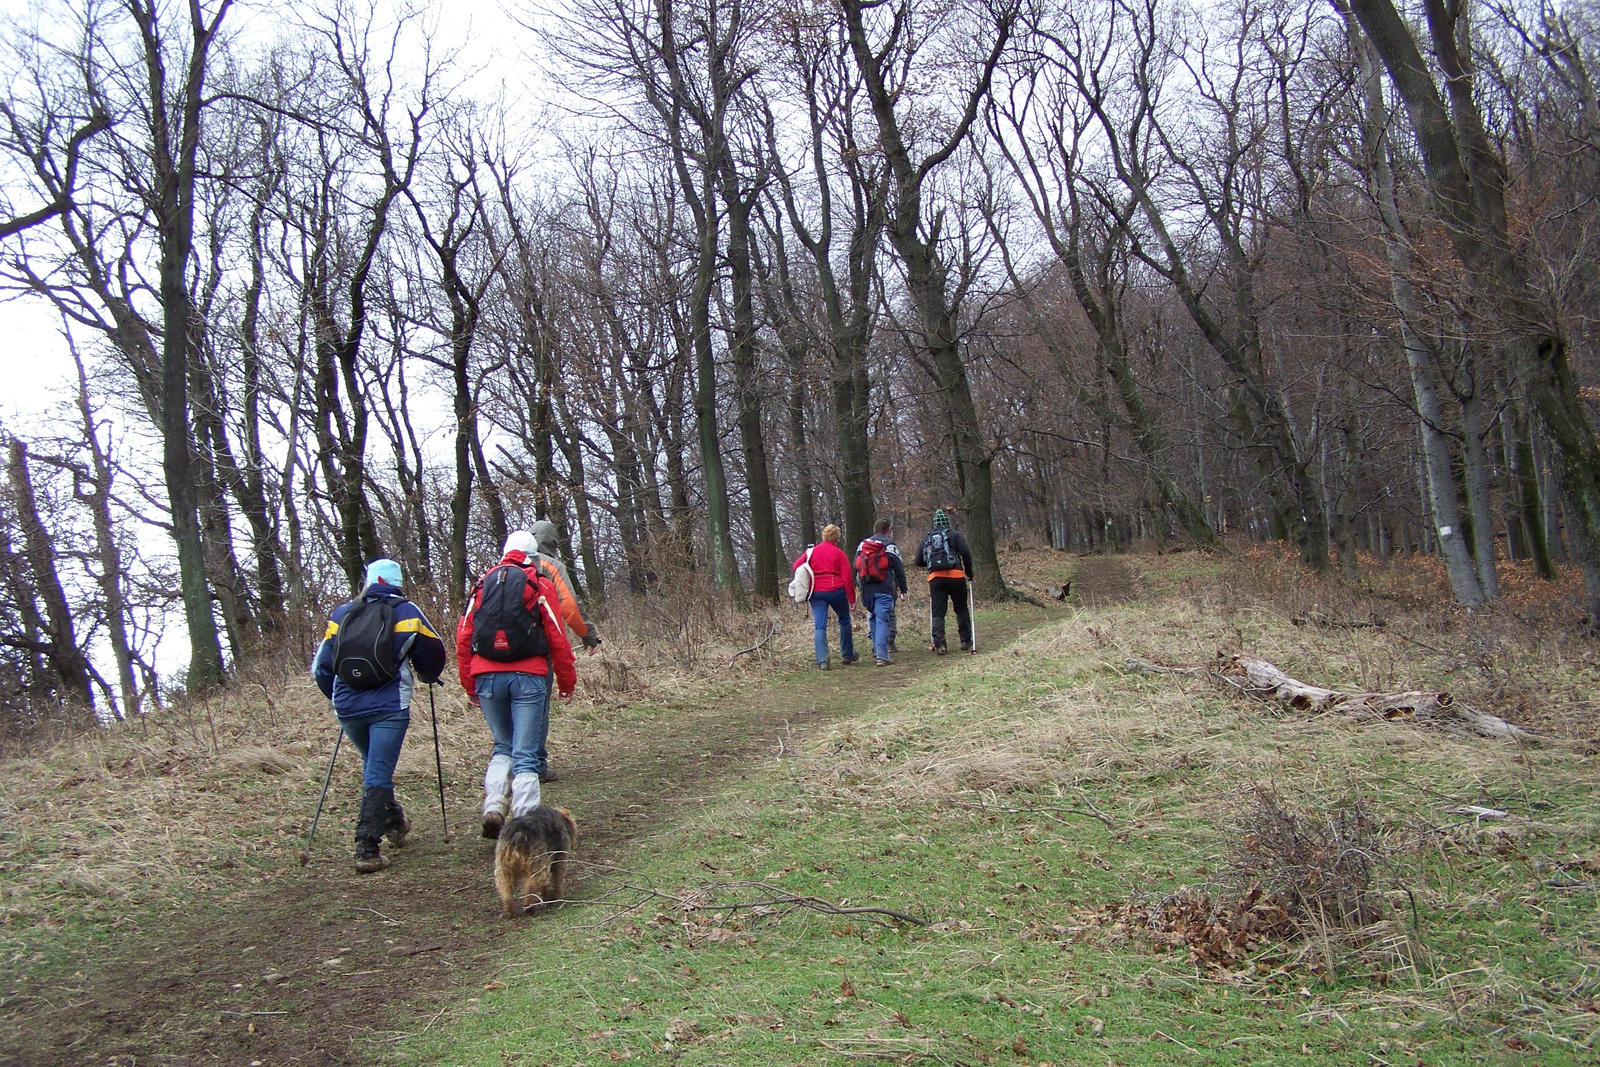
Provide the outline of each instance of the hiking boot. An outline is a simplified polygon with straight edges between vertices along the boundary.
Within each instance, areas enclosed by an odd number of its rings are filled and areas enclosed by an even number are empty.
[[[971,652],[973,647],[971,642],[967,640],[960,641],[960,649],[964,652]]]
[[[937,655],[942,656],[947,655],[947,647],[943,644],[934,644],[932,651]]]
[[[547,768],[539,772],[538,776],[541,784],[557,782],[562,781],[561,777],[551,770]]]
[[[383,834],[392,848],[403,848],[408,843],[411,824],[400,804],[393,799],[392,788],[387,790],[387,810]]]
[[[822,671],[828,671],[832,669],[831,660],[826,660],[818,663],[818,669]]]
[[[485,772],[484,787],[484,799],[482,811],[482,837],[492,840],[497,839],[506,820],[510,805],[510,783],[512,764],[510,754],[499,754],[492,757]]]
[[[895,641],[891,639],[887,648],[888,652],[892,655],[898,652],[897,646]]]
[[[355,868],[358,873],[371,873],[383,870],[389,865],[389,860],[380,853],[380,844],[388,812],[388,805],[392,799],[392,791],[377,787],[368,787],[363,791],[362,803],[355,833]]]
[[[893,660],[886,658],[877,658],[875,666],[882,667],[892,665]]]
[[[847,656],[841,656],[841,662],[845,665],[852,665],[860,659],[859,653]]]

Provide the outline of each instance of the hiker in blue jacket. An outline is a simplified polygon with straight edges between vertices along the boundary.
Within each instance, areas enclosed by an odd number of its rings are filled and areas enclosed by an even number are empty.
[[[908,589],[904,566],[898,547],[891,538],[891,521],[880,517],[874,525],[874,534],[861,542],[856,552],[855,571],[861,602],[869,613],[869,635],[878,667],[890,665],[891,645],[894,635],[894,607],[897,597],[903,599]]]
[[[411,694],[417,680],[430,685],[438,681],[447,663],[446,647],[419,608],[402,595],[400,564],[383,558],[368,564],[365,591],[356,599],[334,609],[311,668],[319,689],[331,700],[342,729],[363,756],[363,800],[355,832],[355,870],[364,874],[387,868],[389,859],[380,854],[380,840],[386,836],[393,848],[404,846],[411,824],[393,794],[393,775],[408,727]]]

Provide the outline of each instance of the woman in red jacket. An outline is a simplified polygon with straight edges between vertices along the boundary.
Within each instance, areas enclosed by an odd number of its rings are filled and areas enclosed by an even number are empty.
[[[508,540],[502,560],[475,585],[457,630],[458,674],[471,702],[480,707],[494,740],[493,754],[486,772],[482,830],[484,837],[497,838],[507,816],[516,817],[535,809],[540,804],[540,743],[547,729],[551,680],[562,697],[569,697],[577,684],[574,659],[564,625],[556,618],[557,590],[516,542]]]
[[[850,610],[855,600],[855,585],[849,558],[840,546],[842,532],[837,525],[830,524],[823,530],[823,540],[794,562],[794,571],[808,560],[814,576],[809,601],[812,610],[815,629],[815,653],[820,670],[830,670],[827,630],[828,612],[831,605],[839,618],[841,662],[846,665],[856,662],[859,657],[854,652]]]

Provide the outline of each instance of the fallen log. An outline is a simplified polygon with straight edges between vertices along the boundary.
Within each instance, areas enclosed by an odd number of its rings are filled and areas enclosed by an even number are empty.
[[[1317,686],[1292,677],[1266,659],[1240,654],[1222,661],[1219,665],[1200,667],[1169,667],[1131,658],[1125,661],[1126,668],[1143,673],[1205,675],[1240,692],[1306,712],[1371,715],[1387,721],[1404,721],[1462,727],[1484,737],[1532,741],[1536,736],[1494,715],[1456,702],[1449,692],[1417,691],[1377,692],[1350,692]]]

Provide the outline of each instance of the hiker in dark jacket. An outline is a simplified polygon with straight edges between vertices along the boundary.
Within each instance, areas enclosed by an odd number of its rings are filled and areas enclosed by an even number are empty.
[[[970,548],[962,535],[951,528],[948,516],[943,509],[936,509],[933,518],[933,529],[919,547],[915,560],[916,566],[929,568],[930,610],[930,625],[933,651],[940,655],[946,654],[945,615],[948,603],[953,603],[962,651],[970,651],[972,647],[972,631],[969,610],[968,585],[973,572]]]
[[[539,805],[552,680],[563,698],[571,695],[577,682],[572,650],[559,616],[556,586],[540,572],[537,558],[520,547],[528,535],[520,531],[508,538],[501,560],[485,574],[471,594],[456,633],[458,673],[471,703],[480,707],[493,739],[493,751],[485,774],[482,836],[497,839],[507,818],[527,814]],[[517,626],[525,627],[531,645],[524,649],[512,646]],[[521,598],[495,596],[500,588],[512,593],[521,585]],[[487,626],[492,611],[500,614],[498,631]]]
[[[401,566],[393,560],[379,559],[368,565],[365,590],[359,598],[334,609],[311,669],[318,687],[332,702],[342,728],[363,758],[363,797],[355,833],[355,867],[360,874],[378,871],[389,865],[380,851],[380,840],[386,836],[392,848],[404,846],[411,824],[393,793],[393,774],[408,729],[411,694],[417,680],[429,685],[437,683],[447,663],[446,647],[420,609],[401,594]],[[381,664],[373,687],[363,689],[352,682],[373,673],[365,664],[384,657],[367,642],[351,647],[361,635],[374,633],[375,613],[386,609],[393,613],[388,664]],[[392,677],[381,679],[383,666],[395,668]],[[342,628],[347,640],[340,641]]]
[[[861,542],[857,549],[855,560],[855,570],[860,592],[860,600],[869,613],[869,635],[878,667],[890,665],[890,645],[893,635],[893,614],[896,597],[904,598],[908,592],[904,566],[898,549],[891,537],[891,521],[880,517],[874,525],[874,534]]]

